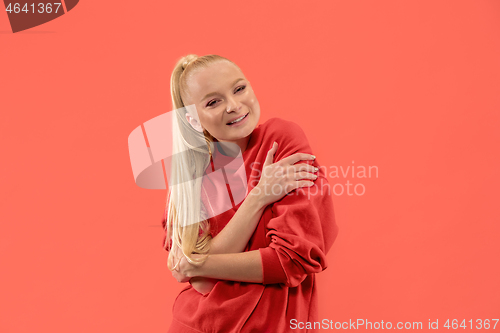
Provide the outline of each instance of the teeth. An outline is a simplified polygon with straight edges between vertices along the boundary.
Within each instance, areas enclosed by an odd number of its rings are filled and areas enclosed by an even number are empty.
[[[229,123],[231,124],[241,121],[246,115],[243,116]]]

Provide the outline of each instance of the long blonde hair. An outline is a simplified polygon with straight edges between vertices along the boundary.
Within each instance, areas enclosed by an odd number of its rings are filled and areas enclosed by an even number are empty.
[[[176,268],[178,261],[174,266],[174,256],[178,256],[180,251],[190,263],[197,265],[205,261],[210,248],[211,237],[207,209],[203,204],[201,197],[203,175],[210,162],[216,139],[204,129],[202,133],[194,129],[186,118],[187,111],[193,116],[193,112],[189,112],[189,106],[184,103],[187,96],[187,77],[198,69],[204,68],[217,61],[226,61],[233,62],[219,55],[206,55],[200,57],[194,54],[190,54],[183,57],[176,63],[171,76],[171,94],[174,113],[172,119],[172,134],[173,138],[171,172],[168,192],[163,226],[166,233],[164,248],[169,251],[168,262],[168,267],[171,271]],[[192,258],[191,254],[205,254],[198,259]]]

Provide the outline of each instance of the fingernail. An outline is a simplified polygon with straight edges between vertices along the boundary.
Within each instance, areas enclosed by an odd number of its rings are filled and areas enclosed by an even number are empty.
[[[315,155],[311,155],[312,159],[315,159],[317,157]]]
[[[316,171],[320,170],[316,167],[313,169]]]

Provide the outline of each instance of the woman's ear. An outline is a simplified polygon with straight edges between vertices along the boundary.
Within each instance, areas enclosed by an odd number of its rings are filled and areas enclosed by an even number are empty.
[[[191,114],[187,113],[185,114],[188,122],[195,130],[202,133],[203,131],[203,129],[199,121],[192,116]]]

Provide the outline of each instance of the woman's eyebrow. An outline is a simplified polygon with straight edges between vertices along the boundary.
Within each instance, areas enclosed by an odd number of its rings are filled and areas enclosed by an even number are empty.
[[[207,98],[218,94],[217,92],[214,92],[210,93],[204,96],[200,101],[201,102]],[[237,79],[230,85],[233,86],[237,83],[242,80],[244,80],[244,78],[239,78]]]

